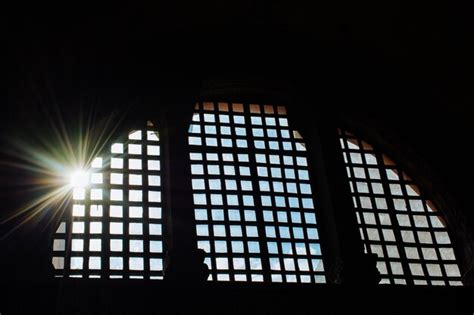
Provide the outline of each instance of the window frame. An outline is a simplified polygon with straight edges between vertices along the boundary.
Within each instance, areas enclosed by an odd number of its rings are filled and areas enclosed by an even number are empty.
[[[390,158],[395,163],[395,167],[409,176],[411,180],[419,189],[421,198],[432,203],[443,219],[446,226],[446,230],[451,240],[451,247],[454,251],[456,262],[460,272],[461,277],[460,281],[465,285],[469,285],[469,279],[465,278],[471,265],[474,265],[474,257],[465,255],[474,251],[474,240],[470,239],[463,221],[461,214],[455,211],[457,206],[447,187],[443,186],[442,182],[426,161],[417,155],[414,150],[392,132],[384,130],[383,136],[378,130],[378,123],[369,119],[362,119],[358,116],[341,112],[337,116],[337,124],[333,125],[335,131],[334,134],[339,145],[339,129],[354,132],[357,138],[370,144],[377,153],[377,161],[382,161],[384,155]],[[345,168],[346,166],[344,162],[344,174],[340,179],[346,181],[346,185],[351,180],[347,175]],[[342,157],[343,149],[338,145],[338,153]],[[404,274],[411,278],[410,272]]]
[[[198,101],[216,100],[216,102],[224,100],[228,103],[247,103],[247,99],[257,104],[285,104],[287,108],[287,114],[291,127],[301,133],[307,146],[309,164],[308,169],[310,176],[313,192],[320,199],[315,199],[319,205],[319,222],[318,227],[321,249],[324,254],[322,258],[326,271],[327,283],[339,283],[347,281],[348,277],[343,275],[347,271],[340,271],[348,268],[341,267],[341,260],[345,265],[361,263],[363,254],[360,245],[362,239],[353,239],[354,233],[342,231],[346,225],[350,229],[357,227],[357,221],[349,215],[344,215],[344,220],[341,220],[341,210],[344,205],[334,200],[335,196],[339,196],[343,199],[350,198],[350,191],[346,189],[334,188],[334,185],[342,185],[347,184],[347,176],[334,176],[333,169],[339,164],[345,175],[345,166],[341,160],[329,163],[328,160],[337,155],[342,156],[338,142],[337,128],[341,127],[356,131],[373,145],[380,148],[397,162],[411,175],[427,197],[435,202],[439,211],[445,215],[448,226],[448,230],[462,276],[464,275],[467,266],[472,265],[474,259],[465,256],[463,246],[473,246],[466,238],[459,234],[463,229],[458,229],[458,233],[453,233],[454,228],[459,226],[459,219],[450,211],[446,211],[448,203],[439,195],[434,193],[436,189],[426,184],[427,180],[420,180],[426,175],[409,171],[415,168],[411,163],[412,157],[399,159],[399,154],[391,155],[398,150],[376,133],[374,129],[361,124],[354,118],[348,120],[332,113],[326,123],[320,117],[316,117],[314,125],[304,124],[304,110],[293,108],[294,103],[285,98],[251,97],[216,97],[199,98]],[[184,215],[180,209],[179,214],[171,207],[176,194],[170,193],[171,187],[165,185],[175,176],[172,171],[173,167],[170,163],[174,155],[165,151],[178,136],[169,132],[169,116],[162,112],[151,114],[152,118],[156,118],[158,122],[157,127],[161,141],[162,186],[163,248],[167,245],[172,247],[176,240],[175,226],[177,218]],[[183,112],[179,117],[179,126],[185,126],[184,131],[185,136],[194,110],[194,102],[186,102],[182,106]],[[115,134],[134,128],[140,129],[135,122],[129,121],[121,124],[127,128],[121,127]],[[185,199],[190,199],[182,204],[192,204],[192,188],[184,188]],[[193,230],[183,234],[193,243],[196,238]],[[182,157],[180,163],[190,164],[189,157]],[[328,148],[327,142],[333,142],[332,149]],[[191,177],[189,173],[189,185],[191,185]],[[443,194],[448,192],[441,190]],[[118,140],[113,138],[114,142]],[[289,285],[284,283],[280,285]]]
[[[121,123],[120,127],[112,131],[107,141],[102,144],[101,149],[86,167],[89,173],[98,172],[102,174],[102,184],[91,183],[85,190],[91,192],[98,184],[102,190],[102,198],[99,202],[102,206],[102,213],[100,220],[102,232],[96,235],[101,243],[101,250],[96,252],[89,252],[89,240],[95,237],[88,233],[88,227],[92,221],[89,209],[94,202],[89,195],[79,202],[85,206],[84,215],[79,218],[85,224],[85,232],[78,234],[83,243],[83,248],[80,252],[83,261],[82,268],[75,270],[71,269],[69,263],[64,263],[62,269],[56,269],[54,273],[56,277],[64,279],[73,278],[112,280],[116,279],[129,280],[155,281],[162,278],[162,272],[151,270],[150,259],[159,258],[163,269],[167,245],[166,236],[168,232],[167,199],[165,191],[164,178],[168,171],[163,167],[164,161],[160,124],[145,120],[129,120]],[[66,261],[75,256],[72,250],[72,241],[74,237],[72,226],[76,220],[73,214],[73,207],[77,200],[71,198],[54,231],[64,222],[66,228],[61,237],[65,242],[65,250],[58,253],[52,247],[51,260],[58,256]],[[152,191],[154,186],[148,186],[148,175],[160,176],[160,185],[156,186],[156,191],[160,191],[161,199],[156,205],[149,205],[147,192]],[[135,188],[128,181],[129,175],[142,175],[142,183],[136,187],[142,194],[141,201],[130,201],[126,192]],[[120,255],[114,255],[115,251],[111,250],[111,240],[114,239],[110,226],[113,222],[119,222],[122,226],[122,233],[118,235],[121,241],[123,250],[116,252]],[[111,174],[115,172],[111,164],[112,158],[122,158],[122,167],[116,169],[122,176],[122,184],[111,183]],[[142,217],[137,219],[127,216],[125,209],[131,204],[142,208]],[[101,261],[100,269],[91,272],[88,267],[88,258],[93,255],[99,257]],[[142,231],[140,235],[134,236],[127,233],[129,224],[134,222],[142,224]],[[143,262],[143,268],[134,270],[128,268],[129,260],[135,257],[141,257]],[[147,166],[143,166],[143,161],[154,160],[153,157],[160,161],[160,169],[149,172]],[[137,253],[129,251],[129,245],[132,240],[142,240],[143,251]],[[129,169],[127,159],[133,159],[134,155],[142,161],[142,169]],[[118,221],[110,216],[110,209],[111,205],[119,205],[123,209]],[[161,228],[161,235],[150,236],[147,226],[151,224],[159,224]],[[133,144],[138,141],[141,148],[141,154],[128,154],[128,144]],[[122,266],[120,270],[114,270],[110,268],[111,258],[116,257],[121,258]],[[149,219],[149,207],[156,207],[161,208],[161,214],[159,218]],[[161,242],[161,252],[152,253],[149,247],[152,240]],[[118,201],[111,200],[110,196],[112,189],[120,189],[123,197]],[[159,146],[160,153],[147,154],[148,145]],[[141,140],[129,139],[130,134],[134,131],[141,131]],[[147,131],[154,131],[158,133],[158,140],[149,140]],[[112,147],[116,143],[122,144],[124,151],[113,153]],[[96,156],[102,159],[101,166],[96,168],[92,166]],[[56,239],[57,232],[52,232],[52,243]]]
[[[201,121],[206,110],[204,103],[213,103],[214,112],[216,116],[227,113],[218,111],[219,103],[228,105],[229,118],[235,114],[244,116],[247,122],[241,126],[246,129],[246,138],[250,144],[254,138],[252,135],[252,127],[256,127],[251,124],[250,120],[252,113],[249,106],[258,104],[261,108],[261,113],[257,115],[264,118],[264,104],[273,104],[275,113],[270,116],[278,118],[277,107],[279,104],[284,105],[288,102],[252,101],[244,101],[240,98],[218,97],[208,97],[197,102],[194,106],[193,112],[199,112]],[[318,218],[317,228],[319,235],[318,243],[323,253],[321,258],[325,269],[326,283],[328,283],[327,274],[327,262],[324,252],[326,247],[325,238],[321,231],[321,227],[324,223],[321,217],[321,209],[315,196],[318,195],[315,183],[316,175],[312,166],[311,158],[307,148],[305,154],[308,164],[306,168],[309,174],[309,179],[308,183],[311,185],[312,191],[311,198],[314,202],[314,212]],[[271,281],[271,269],[269,265],[269,260],[270,256],[267,251],[267,242],[271,239],[267,239],[265,235],[265,221],[262,214],[257,209],[257,220],[256,222],[259,233],[258,240],[260,244],[260,255],[263,268],[264,283],[275,283]],[[259,165],[255,159],[255,154],[263,152],[253,147],[253,143],[248,145],[247,154],[251,157],[249,165],[251,169],[257,170],[257,164]],[[287,110],[289,106],[285,106],[284,110],[285,112],[284,116],[288,121],[288,131],[294,131],[299,129],[294,127],[292,120],[291,111]],[[246,110],[230,114],[232,111],[231,104],[236,104],[243,105]],[[256,203],[256,208],[266,208],[261,205],[259,195],[254,191],[253,196]],[[258,187],[259,177],[256,173],[250,179],[254,187]],[[286,151],[281,150],[273,151],[266,148],[265,155],[269,156],[272,152],[281,155]],[[234,149],[229,149],[236,157],[241,149],[234,147]],[[220,152],[220,149],[225,150],[229,148],[221,147],[215,151],[213,146],[208,152]],[[307,147],[311,145],[307,139],[303,136],[303,141]],[[295,152],[295,156],[299,151],[295,149],[287,152]],[[205,132],[202,130],[201,138],[205,138]],[[203,121],[194,124],[205,125]],[[201,108],[197,109],[197,104],[202,104]],[[194,123],[191,119],[188,126],[190,126]],[[191,151],[194,146],[191,145],[189,147]],[[266,139],[269,137],[265,136],[261,139]],[[283,241],[279,237],[278,242]],[[318,285],[315,282],[310,285]],[[216,122],[217,128],[220,124]],[[297,140],[290,140],[293,142],[297,142]],[[298,284],[305,284],[298,281]],[[190,132],[189,136],[194,136]],[[280,273],[284,274],[283,269]],[[287,193],[283,194],[288,197]]]

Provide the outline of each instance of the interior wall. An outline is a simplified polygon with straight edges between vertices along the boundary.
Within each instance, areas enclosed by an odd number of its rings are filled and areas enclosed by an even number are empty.
[[[389,4],[371,3],[358,5],[343,1],[329,4],[297,5],[290,1],[232,1],[226,4],[149,4],[115,8],[59,7],[61,14],[54,14],[45,7],[17,10],[10,15],[6,79],[8,90],[1,117],[3,160],[8,159],[8,149],[22,140],[45,138],[52,133],[49,116],[60,112],[67,126],[73,126],[80,113],[94,111],[99,118],[115,110],[133,117],[158,109],[166,111],[169,100],[193,102],[207,80],[253,80],[267,86],[282,85],[291,92],[290,108],[306,114],[308,104],[320,109],[319,113],[341,112],[364,122],[414,156],[426,166],[436,187],[446,191],[446,196],[466,220],[467,232],[474,238],[474,218],[470,198],[474,185],[469,148],[474,131],[471,120],[474,116],[472,84],[472,49],[469,45],[469,25],[465,9],[432,4],[428,7],[398,2]],[[29,175],[2,163],[0,197],[7,213],[22,204],[31,193],[23,190]],[[301,123],[312,124],[312,115],[301,115]],[[17,239],[36,239],[30,235],[21,235]],[[1,229],[9,229],[13,221]]]

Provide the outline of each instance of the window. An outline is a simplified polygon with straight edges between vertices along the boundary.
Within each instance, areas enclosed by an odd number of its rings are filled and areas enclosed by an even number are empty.
[[[83,187],[75,187],[73,193],[73,205],[67,219],[60,224],[55,234],[53,246],[53,264],[56,269],[56,276],[91,278],[162,279],[164,245],[163,240],[160,152],[160,139],[157,131],[150,126],[144,129],[131,131],[126,140],[111,145],[109,154],[94,159],[87,174],[88,184]]]
[[[378,254],[377,266],[382,275],[382,283],[399,284],[432,285],[461,285],[460,274],[443,215],[439,212],[431,201],[424,198],[418,187],[402,169],[385,155],[378,152],[371,145],[350,133],[345,131],[340,131],[340,141],[346,165],[349,182],[361,236],[366,252]]]
[[[206,262],[211,270],[210,280],[225,281],[324,283],[325,278],[318,229],[318,225],[306,154],[306,146],[299,132],[290,129],[285,107],[271,105],[203,102],[197,105],[189,130],[189,138],[195,220],[198,247],[207,252]]]
[[[285,106],[216,102],[203,102],[196,105],[188,131],[192,192],[188,195],[194,206],[190,214],[194,216],[197,246],[206,252],[205,262],[211,270],[209,281],[220,281],[303,283],[326,283],[320,233],[319,210],[315,201],[306,144],[301,133],[291,128]],[[140,130],[132,130],[126,137],[110,145],[107,153],[95,158],[86,172],[81,172],[73,191],[71,210],[58,227],[53,240],[53,264],[59,277],[126,279],[162,279],[165,252],[161,176],[161,142],[157,131],[149,126]],[[340,140],[359,229],[365,251],[378,255],[377,266],[384,284],[461,285],[461,276],[443,215],[432,202],[424,197],[416,183],[394,162],[363,140],[346,131],[340,131]]]

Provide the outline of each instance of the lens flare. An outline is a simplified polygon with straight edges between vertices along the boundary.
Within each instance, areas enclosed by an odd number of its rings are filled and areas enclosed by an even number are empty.
[[[102,119],[98,119],[96,114],[83,115],[82,110],[80,115],[75,117],[75,121],[65,121],[57,107],[53,113],[46,113],[46,125],[40,131],[24,128],[25,134],[5,139],[10,144],[2,149],[2,154],[8,158],[0,160],[0,166],[10,172],[16,194],[22,193],[25,199],[24,204],[17,208],[8,209],[8,215],[1,221],[0,226],[9,222],[10,226],[0,239],[5,239],[15,231],[26,224],[38,224],[45,216],[49,222],[57,221],[57,217],[62,217],[64,212],[71,208],[71,201],[77,193],[85,189],[90,183],[90,174],[88,170],[94,162],[96,157],[110,141],[125,115],[125,111],[121,114],[113,113]]]
[[[88,186],[89,184],[89,172],[84,170],[74,170],[70,176],[70,187],[75,188],[84,188]]]

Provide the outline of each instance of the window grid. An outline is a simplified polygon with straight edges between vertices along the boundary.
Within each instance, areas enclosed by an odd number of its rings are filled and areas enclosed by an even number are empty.
[[[211,270],[211,280],[294,282],[324,283],[325,279],[307,162],[305,145],[299,133],[289,129],[285,106],[205,102],[197,105],[189,131],[196,221],[197,226],[198,246],[207,252],[206,262]],[[219,231],[214,230],[213,225],[219,225],[225,236]],[[223,203],[215,194],[223,192]],[[228,247],[224,251],[221,246],[223,241]],[[222,183],[221,187],[216,186],[218,180]],[[219,218],[216,213],[223,213]]]
[[[104,157],[94,158],[89,171],[89,185],[84,188],[74,188],[72,210],[67,219],[60,224],[53,242],[53,261],[57,277],[91,278],[162,279],[164,248],[163,237],[161,187],[160,145],[158,133],[151,128],[130,132],[126,141],[112,144],[110,154]]]
[[[381,283],[427,285],[461,285],[460,275],[443,216],[436,209],[432,202],[423,198],[416,184],[392,161],[386,156],[377,151],[373,147],[346,131],[340,131],[340,140],[361,236],[366,252],[378,254],[377,266],[382,276]]]

